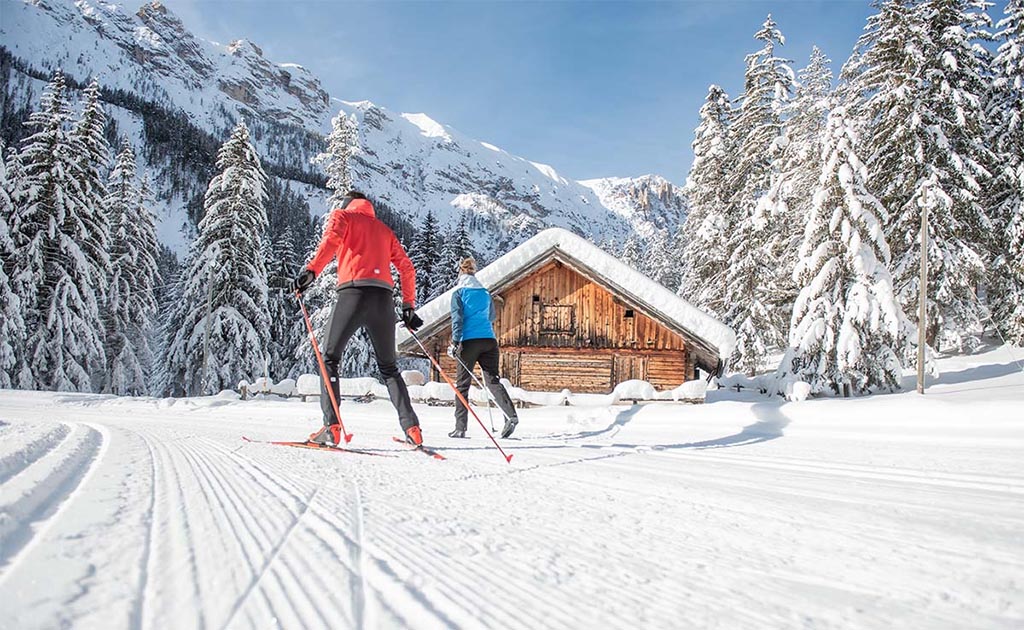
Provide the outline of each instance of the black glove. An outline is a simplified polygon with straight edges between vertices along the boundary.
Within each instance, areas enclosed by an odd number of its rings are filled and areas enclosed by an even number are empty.
[[[448,347],[447,353],[450,357],[455,358],[459,358],[461,355],[461,343],[451,343]]]
[[[297,292],[302,293],[312,285],[316,276],[310,269],[305,269],[293,280],[292,289]]]
[[[422,326],[424,322],[416,313],[414,308],[410,305],[407,304],[402,306],[401,318],[406,327],[410,330],[414,332]]]

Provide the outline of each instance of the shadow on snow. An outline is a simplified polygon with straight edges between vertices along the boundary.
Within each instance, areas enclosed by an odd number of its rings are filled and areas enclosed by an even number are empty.
[[[938,378],[928,378],[926,382],[927,386],[940,385],[953,385],[976,381],[982,381],[1006,376],[1022,372],[1021,367],[1013,363],[991,364],[974,366],[960,370],[940,374]],[[904,389],[913,390],[916,386],[916,376],[904,378]]]
[[[648,445],[653,450],[701,449],[722,448],[744,446],[773,440],[784,436],[783,430],[789,423],[789,418],[782,413],[780,408],[783,403],[769,402],[755,403],[751,408],[758,421],[743,428],[740,432],[714,439],[692,442],[664,445]],[[609,446],[621,448],[641,448],[646,445],[624,444],[614,443]],[[600,448],[600,445],[583,445],[590,448]]]
[[[623,450],[594,457],[582,457],[555,463],[539,464],[523,468],[518,468],[510,472],[524,472],[541,468],[547,468],[619,457],[639,453],[638,449],[648,449],[659,452],[664,451],[693,449],[694,450],[741,447],[769,441],[783,437],[785,428],[791,420],[779,409],[785,403],[772,401],[753,404],[751,408],[758,420],[736,433],[718,438],[700,441],[672,444],[627,444],[621,443],[603,444],[580,444],[578,447],[592,449],[616,448]],[[628,424],[640,410],[641,405],[634,405],[617,414],[615,420],[608,426],[602,429],[572,435],[573,439],[599,436],[620,429]],[[577,447],[567,443],[555,445],[517,445],[508,448],[512,452],[519,450],[554,450]],[[458,448],[440,448],[444,450],[469,451],[487,449],[478,447]],[[485,476],[489,475],[470,475],[470,477]]]

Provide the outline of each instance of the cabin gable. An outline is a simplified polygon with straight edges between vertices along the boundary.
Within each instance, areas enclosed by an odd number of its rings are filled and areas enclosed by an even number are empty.
[[[642,308],[621,299],[561,261],[553,260],[508,287],[494,293],[503,300],[495,326],[495,333],[502,347],[527,347],[668,350],[686,350],[684,338],[644,312]]]

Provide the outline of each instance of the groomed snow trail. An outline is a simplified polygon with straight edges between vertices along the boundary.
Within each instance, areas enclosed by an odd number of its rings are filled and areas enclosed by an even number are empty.
[[[563,628],[602,627],[1015,628],[1024,625],[1024,428],[1017,417],[1024,395],[1024,375],[996,366],[969,367],[921,399],[912,394],[785,404],[760,397],[718,392],[708,404],[524,409],[516,438],[503,443],[516,458],[507,466],[477,427],[469,440],[441,439],[451,423],[451,409],[418,406],[427,440],[450,457],[442,463],[390,443],[398,424],[388,403],[342,404],[356,447],[394,454],[393,459],[242,443],[241,434],[258,439],[299,439],[319,421],[317,404],[292,401],[236,401],[224,398],[164,400],[2,391],[0,401],[0,628]]]

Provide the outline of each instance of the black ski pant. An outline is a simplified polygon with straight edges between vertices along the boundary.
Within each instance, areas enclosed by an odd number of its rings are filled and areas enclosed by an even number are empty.
[[[408,391],[397,367],[395,336],[396,315],[392,291],[382,287],[349,287],[337,289],[337,296],[324,334],[323,359],[336,399],[340,401],[340,384],[338,380],[338,369],[348,342],[358,329],[365,328],[370,338],[377,364],[388,390],[390,399],[398,413],[400,423],[403,431],[420,423],[412,407]],[[321,402],[325,425],[338,423],[327,389],[327,383],[322,383]]]
[[[468,400],[468,394],[472,380],[472,371],[478,362],[483,373],[483,381],[498,405],[508,418],[517,419],[516,410],[506,390],[499,380],[499,348],[497,340],[492,338],[466,339],[461,344],[460,363],[457,368],[456,386],[459,392]],[[468,422],[468,408],[456,397],[455,417],[456,421],[456,430],[466,430]]]

